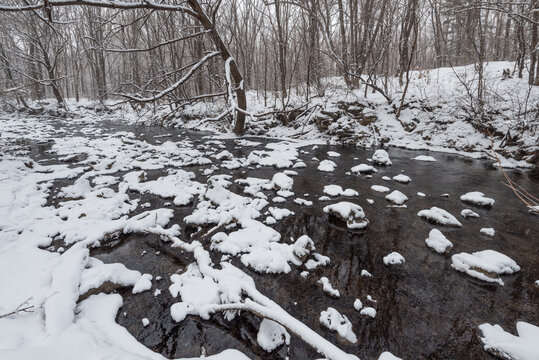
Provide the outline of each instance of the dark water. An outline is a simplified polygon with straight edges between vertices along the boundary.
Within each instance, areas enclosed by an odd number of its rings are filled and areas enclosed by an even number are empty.
[[[293,210],[297,215],[280,220],[274,227],[286,239],[307,234],[315,241],[316,251],[332,258],[330,265],[316,269],[305,279],[299,275],[303,267],[294,267],[290,274],[264,275],[255,273],[234,259],[233,263],[253,277],[259,290],[327,339],[363,359],[373,359],[386,350],[405,359],[487,359],[494,358],[483,350],[477,326],[486,322],[500,325],[507,331],[515,332],[515,323],[520,320],[539,325],[539,287],[533,283],[539,278],[539,216],[530,215],[518,198],[502,182],[501,175],[486,162],[441,153],[417,152],[392,148],[388,150],[394,166],[380,168],[372,177],[343,174],[353,166],[367,161],[373,151],[347,146],[320,146],[315,151],[309,146],[301,157],[308,165],[294,177],[294,196],[278,206]],[[138,234],[121,237],[91,251],[92,255],[106,262],[122,262],[129,268],[163,277],[161,281],[154,281],[151,291],[132,296],[130,289],[118,289],[125,299],[117,321],[146,346],[168,357],[199,356],[203,347],[209,355],[232,347],[253,358],[272,359],[311,359],[321,357],[296,337],[292,337],[291,346],[268,354],[259,348],[256,339],[260,319],[250,314],[243,314],[232,321],[227,321],[217,314],[207,321],[191,315],[179,324],[170,317],[170,306],[178,299],[172,299],[168,290],[170,274],[183,270],[194,259],[156,237]],[[499,251],[513,258],[522,268],[515,275],[503,276],[504,286],[483,282],[451,269],[451,255],[460,252],[472,252],[487,249]],[[338,224],[331,222],[321,208],[329,203],[316,201],[327,184],[336,184],[359,191],[360,196],[355,198],[334,198],[332,202],[347,200],[362,206],[370,223],[364,231],[350,231]],[[331,305],[349,318],[358,339],[357,345],[349,344],[318,323],[319,314]],[[107,123],[105,132],[134,131],[138,139],[155,142],[154,135],[171,134],[172,138],[158,137],[158,141],[175,140],[186,137],[203,142],[203,134],[176,129],[136,128]],[[436,226],[416,216],[417,212],[433,206],[441,207],[456,216],[464,224],[462,228]],[[438,254],[427,247],[424,241],[435,226],[455,245],[449,254]],[[407,208],[389,208],[383,194],[370,190],[375,183],[401,191],[408,196]],[[470,191],[481,191],[497,201],[491,209],[480,208],[462,203],[458,196]],[[259,169],[222,170],[214,173],[232,174],[235,178],[248,177],[270,178],[278,169],[264,167]],[[532,193],[538,194],[539,181],[534,173],[514,170],[508,173],[522,186]],[[329,149],[341,153],[341,158],[329,158],[339,165],[333,173],[318,172],[313,156],[326,160]],[[184,228],[183,217],[191,213],[196,204],[174,208],[175,216],[172,222],[180,224],[186,239],[190,231]],[[327,296],[315,282],[324,275],[341,294],[339,300]],[[406,258],[405,264],[391,267],[384,266],[382,258],[395,250]],[[361,315],[351,305],[359,297],[365,306],[373,306],[377,311],[376,319]],[[141,197],[141,203],[150,202],[153,208],[160,208],[168,200],[132,192],[130,197]],[[381,176],[395,176],[402,171],[413,179],[410,184],[382,181]],[[236,156],[247,156],[253,148],[237,149],[232,141],[226,141],[227,148]],[[55,161],[45,146],[31,154],[48,162]],[[438,161],[433,164],[409,159],[420,154],[433,155]],[[480,218],[462,219],[459,211],[467,207],[478,213]],[[296,196],[315,201],[312,207],[297,206],[293,201]],[[493,239],[478,233],[482,227],[492,227],[497,231]],[[148,172],[150,179],[166,174],[164,170]],[[361,269],[366,269],[374,276],[370,278],[360,276]],[[144,328],[140,320],[146,316],[151,324]],[[201,166],[184,168],[199,174]],[[233,185],[232,189],[242,194],[242,188]],[[417,191],[427,194],[426,198],[417,197]],[[369,295],[378,302],[372,303],[365,299]],[[161,289],[161,295],[153,296],[155,289]],[[366,198],[374,199],[374,205],[367,204]],[[271,200],[274,191],[265,191]],[[58,188],[67,182],[58,182]],[[77,131],[77,124],[70,131]]]

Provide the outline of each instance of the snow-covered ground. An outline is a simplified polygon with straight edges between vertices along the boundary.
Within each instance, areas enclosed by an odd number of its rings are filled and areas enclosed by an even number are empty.
[[[515,68],[513,62],[491,62],[485,64],[485,76],[484,119],[480,119],[474,96],[477,85],[477,75],[475,65],[414,71],[410,73],[410,82],[404,106],[398,119],[395,114],[400,102],[402,90],[397,78],[388,78],[387,93],[393,101],[389,102],[378,93],[347,89],[342,79],[337,77],[324,79],[325,96],[311,98],[308,102],[297,92],[292,91],[290,98],[286,99],[287,110],[299,108],[285,124],[274,115],[247,117],[246,133],[270,138],[306,140],[322,143],[339,144],[346,143],[364,147],[385,145],[413,149],[454,153],[476,158],[490,159],[496,167],[499,160],[504,167],[516,167],[529,168],[537,164],[539,157],[539,87],[527,85],[527,73],[521,78],[503,76],[503,70]],[[75,102],[67,98],[68,116],[92,118],[103,117],[136,124],[149,123],[212,131],[232,138],[232,122],[228,117],[219,122],[210,120],[222,113],[227,105],[222,100],[188,105],[174,112],[167,106],[148,109],[136,110],[126,104],[113,107],[114,101],[108,101],[106,110],[102,105],[86,101]],[[280,99],[273,93],[268,94],[265,102],[262,94],[247,90],[248,112],[253,115],[271,112],[282,108]],[[31,105],[52,114],[66,116],[65,112],[55,108],[53,100]],[[332,160],[328,159],[320,164],[320,171],[332,171]],[[414,158],[420,161],[436,161],[432,156]],[[15,112],[14,106],[4,106],[4,111]],[[33,110],[26,113],[39,113],[41,110]],[[497,158],[491,148],[496,150]],[[376,164],[376,155],[372,158]]]

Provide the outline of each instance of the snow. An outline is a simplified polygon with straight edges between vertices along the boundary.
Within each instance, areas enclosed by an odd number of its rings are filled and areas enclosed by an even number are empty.
[[[372,157],[372,160],[375,165],[381,165],[388,166],[392,165],[392,163],[389,157],[389,155],[386,150],[380,149],[376,150]]]
[[[495,230],[492,228],[481,228],[480,231],[481,234],[490,237],[494,237],[495,233]]]
[[[353,302],[353,306],[355,310],[360,311],[362,309],[363,305],[360,299],[355,299],[354,304]]]
[[[461,216],[465,218],[478,218],[480,217],[479,214],[478,214],[473,211],[469,209],[463,209],[461,212]]]
[[[316,282],[323,286],[323,290],[329,295],[336,298],[340,297],[340,294],[338,290],[334,289],[329,280],[327,277],[322,277]]]
[[[376,170],[373,166],[365,164],[359,164],[359,165],[352,167],[351,170],[354,173],[362,174],[376,172]]]
[[[361,276],[370,277],[372,277],[372,273],[371,275],[367,270],[363,269],[361,272]]]
[[[340,157],[341,155],[340,153],[332,151],[329,151],[327,152],[328,156],[333,157]]]
[[[336,163],[330,160],[322,160],[319,165],[317,169],[320,171],[326,172],[330,172],[334,171],[337,166]]]
[[[452,242],[447,239],[440,231],[436,229],[432,229],[429,233],[429,237],[424,241],[428,246],[434,250],[439,253],[445,253],[449,249],[453,247]]]
[[[372,184],[371,189],[377,192],[382,192],[380,193],[388,192],[391,190],[387,187],[379,185],[373,185]]]
[[[325,185],[324,188],[323,192],[331,196],[345,196],[352,197],[360,195],[357,191],[347,188],[345,191],[341,186],[337,185]]]
[[[397,182],[403,183],[407,183],[411,182],[411,178],[403,174],[401,174],[394,176],[392,179]]]
[[[147,327],[150,323],[148,319],[147,318],[143,318],[142,321],[143,327]]]
[[[342,315],[335,309],[329,306],[326,311],[322,311],[319,319],[320,323],[328,328],[337,332],[339,336],[354,344],[357,342],[357,338],[353,331],[351,323],[346,316]]]
[[[153,278],[151,274],[143,274],[135,284],[133,288],[132,293],[135,294],[143,292],[151,289],[152,285],[151,281],[152,279]]]
[[[484,345],[484,349],[496,355],[507,359],[524,360],[536,360],[539,353],[539,327],[519,320],[516,324],[517,336],[505,331],[500,325],[493,325],[485,323],[478,326],[482,333],[481,340]]]
[[[426,197],[426,195],[422,192],[417,192],[417,196],[418,196],[422,198]]]
[[[457,270],[466,273],[471,276],[484,281],[497,283],[503,286],[504,284],[502,280],[497,276],[501,274],[511,274],[520,271],[520,268],[514,260],[503,254],[493,250],[482,250],[484,251],[475,252],[471,254],[463,252],[452,256],[452,267]]]
[[[301,198],[298,198],[294,199],[294,202],[299,205],[306,206],[312,206],[313,204],[313,202],[312,201]]]
[[[404,204],[408,199],[408,197],[401,192],[397,190],[394,190],[394,191],[387,195],[385,197],[386,200],[390,201],[395,204],[400,205]]]
[[[436,162],[436,159],[434,157],[425,155],[420,155],[413,158],[412,159],[417,161],[428,162]]]
[[[271,352],[280,346],[284,344],[289,345],[290,341],[290,336],[284,327],[274,321],[267,319],[263,319],[260,325],[257,335],[257,341],[260,347],[267,352]]]
[[[483,193],[478,191],[473,191],[475,192],[469,192],[465,194],[460,197],[461,201],[469,203],[477,206],[481,206],[490,207],[494,205],[495,201],[496,200],[486,197],[485,197]]]
[[[275,174],[274,174],[271,181],[273,185],[273,187],[277,190],[286,190],[291,191],[293,186],[294,180],[290,177],[287,175],[283,173],[277,173]]]
[[[376,316],[376,310],[372,307],[364,307],[360,312],[361,315],[370,316],[368,317],[375,318]]]
[[[440,208],[436,207],[432,207],[431,209],[422,210],[418,212],[418,216],[434,222],[443,225],[449,226],[462,227],[462,224],[452,215],[446,211]]]
[[[400,254],[397,252],[393,252],[389,254],[385,256],[384,255],[383,261],[385,265],[396,265],[403,264],[405,261],[404,257]]]
[[[356,204],[349,202],[340,202],[335,204],[329,205],[323,208],[323,212],[339,217],[346,222],[347,227],[350,229],[363,229],[368,225],[369,221],[365,218],[365,214],[360,206]]]
[[[386,351],[382,353],[381,353],[379,357],[378,356],[378,360],[402,360],[402,359],[392,354],[391,352]]]

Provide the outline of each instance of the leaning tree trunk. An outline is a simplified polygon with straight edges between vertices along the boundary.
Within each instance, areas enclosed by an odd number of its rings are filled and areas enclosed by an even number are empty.
[[[243,81],[244,80],[236,61],[231,55],[230,52],[217,31],[213,22],[208,17],[197,0],[189,0],[187,1],[191,8],[197,15],[197,17],[205,30],[208,30],[212,40],[217,49],[220,53],[222,59],[226,63],[228,59],[233,59],[229,62],[230,66],[230,72],[233,81],[237,99],[238,108],[236,112],[236,122],[234,128],[234,132],[237,134],[243,134],[245,126],[245,122],[247,103]]]

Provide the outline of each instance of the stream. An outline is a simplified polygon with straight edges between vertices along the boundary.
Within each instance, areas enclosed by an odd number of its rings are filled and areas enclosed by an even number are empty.
[[[317,252],[331,258],[330,264],[311,271],[306,278],[300,275],[306,266],[293,266],[289,274],[260,274],[243,265],[237,256],[230,261],[253,278],[257,289],[315,331],[347,352],[364,359],[376,359],[382,351],[389,351],[404,359],[491,359],[495,357],[483,350],[478,325],[485,323],[498,324],[514,334],[517,320],[539,325],[539,287],[534,282],[539,279],[539,216],[532,215],[510,189],[502,183],[502,174],[492,167],[492,161],[476,160],[453,154],[387,148],[393,166],[376,166],[377,172],[371,176],[346,174],[355,165],[368,162],[374,151],[349,145],[308,145],[300,149],[299,157],[308,166],[295,170],[293,190],[295,194],[283,203],[273,204],[274,190],[264,190],[270,204],[291,210],[296,214],[277,221],[272,227],[281,234],[281,242],[307,234],[314,242]],[[257,333],[261,318],[245,312],[230,322],[220,314],[214,314],[208,321],[193,315],[178,323],[171,318],[170,307],[179,300],[169,295],[170,275],[182,272],[194,260],[191,255],[171,246],[155,235],[123,234],[91,250],[91,255],[107,263],[122,263],[129,268],[161,277],[160,281],[153,281],[152,290],[133,295],[128,287],[110,288],[122,295],[124,302],[116,321],[147,347],[169,358],[200,356],[204,352],[211,355],[229,348],[237,349],[253,359],[314,359],[322,357],[296,336],[292,336],[291,343],[267,354],[257,343]],[[133,132],[137,140],[152,144],[189,139],[197,146],[206,144],[213,136],[207,133],[156,127],[138,127],[115,123],[101,123],[98,131],[87,131],[84,122],[65,123],[50,122],[70,136],[98,137],[119,132]],[[463,252],[470,253],[486,249],[496,250],[514,259],[522,269],[514,275],[502,275],[504,286],[473,278],[451,267],[451,255]],[[172,201],[152,194],[129,191],[130,198],[140,198],[140,204],[149,203],[149,207],[139,207],[131,215],[168,206],[175,211],[170,224],[180,224],[183,238],[186,242],[196,230],[184,226],[183,219],[196,208],[197,198],[186,206],[167,205]],[[363,230],[354,231],[331,219],[321,208],[337,201],[350,201],[362,207],[370,224]],[[319,323],[320,312],[332,306],[350,320],[359,342],[351,344]],[[10,152],[23,151],[41,164],[66,163],[50,150],[53,142],[28,140],[11,143]],[[462,228],[435,225],[417,216],[418,211],[435,206],[446,210],[462,221]],[[251,177],[270,179],[278,170],[273,167],[253,167],[230,170],[221,168],[212,174],[229,174],[235,179]],[[425,240],[433,227],[439,229],[455,245],[448,253],[438,254],[425,245]],[[521,186],[535,195],[539,189],[538,171],[508,170],[509,175]],[[242,147],[232,140],[219,139],[235,157],[247,157],[251,151],[264,149],[265,144],[280,141],[248,137],[261,144],[255,147]],[[371,185],[382,185],[402,192],[409,198],[405,208],[391,207],[384,194],[371,190]],[[458,197],[470,191],[480,191],[497,202],[491,209],[463,203]],[[328,201],[319,201],[325,185],[334,184],[360,192],[358,197],[335,197]],[[73,183],[76,179],[55,180],[47,205],[54,206],[59,189]],[[352,307],[356,298],[376,309],[376,318],[362,315]],[[327,277],[333,286],[340,291],[340,299],[328,296],[317,281],[322,276]],[[385,266],[381,258],[395,250],[406,259],[403,265]],[[182,169],[195,172],[197,181],[205,184],[207,177],[202,172],[212,165],[192,165]],[[317,171],[318,162],[312,158],[333,160],[338,166],[334,172]],[[382,180],[383,175],[392,177],[402,172],[413,180],[407,184]],[[167,174],[166,169],[146,170],[148,181]],[[479,214],[480,218],[462,218],[460,211],[468,208]],[[437,162],[423,162],[410,159],[418,155],[430,155]],[[497,232],[493,238],[480,234],[480,229],[491,227]],[[298,197],[313,201],[313,206],[298,205],[293,200]],[[245,196],[242,186],[234,183],[229,190]],[[340,157],[328,157],[327,151],[339,152]],[[373,277],[360,276],[362,269],[368,270]],[[213,251],[214,263],[219,261],[221,254]],[[200,241],[209,249],[209,239],[202,237]],[[143,326],[141,318],[149,319],[149,326]],[[68,161],[74,163],[83,160],[82,156]],[[418,191],[427,197],[417,197]],[[367,300],[369,294],[376,302]],[[154,295],[157,288],[162,294]]]

